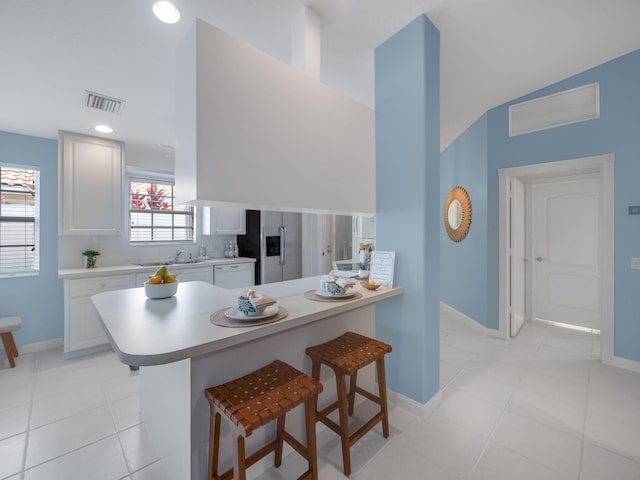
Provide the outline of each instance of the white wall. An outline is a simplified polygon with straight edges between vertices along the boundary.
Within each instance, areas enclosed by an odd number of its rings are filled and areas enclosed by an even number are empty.
[[[372,110],[333,90],[313,78],[199,20],[196,24],[195,42],[192,34],[179,49],[177,106],[176,180],[181,201],[201,200],[235,202],[259,208],[276,208],[290,211],[375,212],[375,164],[374,115]],[[194,110],[196,125],[195,152],[193,145],[193,129],[183,126],[193,124]]]

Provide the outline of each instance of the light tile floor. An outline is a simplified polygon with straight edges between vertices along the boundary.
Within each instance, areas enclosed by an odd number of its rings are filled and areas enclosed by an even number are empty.
[[[599,336],[535,323],[526,323],[518,337],[508,342],[488,337],[481,328],[444,310],[441,314],[441,372],[442,404],[427,418],[419,418],[397,407],[391,408],[391,435],[385,441],[378,426],[352,448],[353,478],[366,480],[389,479],[501,479],[640,480],[640,374],[601,365],[596,359],[600,353]],[[15,370],[0,363],[0,479],[23,480],[55,479],[128,480],[163,479],[154,450],[140,425],[138,395],[139,379],[110,352],[64,362],[60,349],[19,356]],[[318,433],[320,480],[342,479],[339,437],[326,429]],[[295,479],[306,467],[297,454],[290,454],[279,469],[272,468],[257,477],[261,480]],[[369,405],[362,404],[358,412],[368,414]]]

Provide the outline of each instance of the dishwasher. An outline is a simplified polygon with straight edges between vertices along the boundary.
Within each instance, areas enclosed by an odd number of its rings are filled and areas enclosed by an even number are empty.
[[[255,285],[254,267],[254,263],[240,263],[238,264],[234,264],[218,265],[214,267],[214,284],[219,287],[229,289],[253,286]]]

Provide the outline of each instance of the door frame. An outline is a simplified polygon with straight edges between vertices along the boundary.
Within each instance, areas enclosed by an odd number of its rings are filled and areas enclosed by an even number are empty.
[[[528,304],[531,296],[528,291],[528,285],[530,285],[530,281],[528,277],[531,269],[531,265],[527,260],[532,257],[529,251],[531,247],[528,238],[528,233],[530,229],[528,222],[530,215],[528,211],[529,205],[527,197],[529,190],[527,183],[517,176],[511,176],[509,184],[512,193],[514,184],[519,183],[522,187],[522,212],[523,218],[521,223],[522,227],[521,238],[523,244],[522,259],[523,276],[519,279],[523,283],[517,286],[522,295],[522,300],[523,318],[517,330],[519,331],[523,325],[530,310]],[[511,257],[510,268],[510,306],[512,307],[516,303],[513,285],[519,283],[512,275],[514,268],[520,261]],[[513,333],[514,316],[518,313],[511,308],[508,328],[509,338],[518,335]],[[509,219],[510,223],[514,221],[514,206],[516,203],[515,196],[511,194],[511,200],[509,205],[510,211],[510,215]],[[510,244],[512,251],[512,257],[516,238],[515,239],[514,230],[510,228]]]
[[[613,364],[614,356],[614,167],[615,154],[607,154],[597,156],[500,169],[498,170],[499,186],[499,288],[498,296],[499,308],[498,336],[509,340],[509,301],[511,280],[510,275],[509,260],[510,214],[510,186],[512,177],[517,177],[525,181],[530,179],[596,173],[600,179],[602,196],[601,227],[602,236],[601,243],[601,362],[607,364]]]

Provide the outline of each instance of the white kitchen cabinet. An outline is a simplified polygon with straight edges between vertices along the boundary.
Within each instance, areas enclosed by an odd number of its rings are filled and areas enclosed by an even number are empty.
[[[213,284],[213,271],[210,265],[193,267],[177,267],[173,265],[167,266],[169,273],[176,274],[178,282],[202,281]],[[138,273],[136,276],[136,286],[142,286],[149,276],[153,275],[154,272],[150,272],[144,273]]]
[[[59,132],[59,230],[61,235],[119,235],[124,229],[123,190],[124,144],[118,141],[66,132]]]
[[[64,354],[67,359],[85,353],[92,353],[91,348],[107,344],[109,341],[104,331],[100,320],[94,308],[90,297],[95,294],[108,291],[132,287],[134,286],[134,274],[118,275],[77,279],[64,279]]]
[[[246,230],[245,209],[235,205],[217,205],[212,207],[210,213],[212,226],[211,230],[213,234],[221,234],[242,235],[246,234]]]
[[[240,263],[234,264],[218,265],[214,267],[214,284],[219,287],[229,289],[251,286],[255,285],[255,267],[254,263]]]

